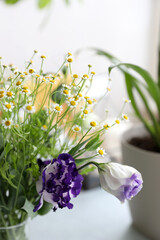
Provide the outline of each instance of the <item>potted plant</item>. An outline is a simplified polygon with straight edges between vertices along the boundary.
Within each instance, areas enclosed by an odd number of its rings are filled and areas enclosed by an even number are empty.
[[[158,79],[156,82],[149,73],[141,67],[131,64],[121,63],[119,60],[108,53],[100,50],[96,50],[97,54],[107,57],[113,64],[108,70],[110,75],[113,69],[117,68],[124,74],[127,92],[133,108],[137,116],[142,124],[131,128],[125,132],[122,138],[122,147],[123,161],[128,165],[136,167],[142,174],[145,184],[142,193],[130,203],[130,207],[133,220],[133,224],[139,231],[152,239],[159,240],[160,238],[160,210],[159,206],[160,200],[159,186],[160,180],[160,63],[159,61],[158,74]],[[142,101],[145,112],[141,110],[138,99]]]

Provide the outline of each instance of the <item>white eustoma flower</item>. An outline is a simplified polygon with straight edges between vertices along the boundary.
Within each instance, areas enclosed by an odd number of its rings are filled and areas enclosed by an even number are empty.
[[[135,168],[117,163],[112,162],[110,163],[103,163],[99,165],[99,169],[100,181],[101,187],[106,191],[112,194],[116,197],[123,203],[126,199],[129,200],[136,195],[142,189],[142,185],[143,181],[141,175]]]

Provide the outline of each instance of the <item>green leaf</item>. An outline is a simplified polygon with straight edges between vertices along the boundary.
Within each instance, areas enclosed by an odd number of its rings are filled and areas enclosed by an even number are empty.
[[[91,172],[95,170],[97,168],[95,166],[89,167],[91,166],[87,166],[87,167],[81,170],[80,173],[82,175],[86,175]]]
[[[20,1],[18,0],[5,0],[5,3],[8,4],[14,4]]]
[[[46,202],[44,202],[42,207],[39,211],[38,209],[38,214],[40,215],[44,215],[48,213],[53,207],[54,206],[50,203]]]
[[[38,0],[38,7],[42,9],[43,8],[44,8],[51,3],[52,0]]]
[[[27,212],[29,217],[32,219],[36,216],[37,216],[37,211],[36,214],[34,211],[33,213],[34,206],[31,202],[26,199],[24,204],[22,208],[23,209]]]
[[[95,141],[96,143],[99,139],[99,133],[95,138],[91,139],[85,146],[86,150],[90,148],[94,143],[95,145]]]

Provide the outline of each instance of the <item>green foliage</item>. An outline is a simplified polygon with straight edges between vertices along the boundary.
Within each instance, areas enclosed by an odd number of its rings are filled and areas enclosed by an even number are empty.
[[[41,9],[45,8],[51,4],[53,0],[36,0],[39,2],[37,3],[39,8]],[[17,3],[23,0],[4,0],[5,3],[9,5],[12,5]],[[64,1],[68,6],[70,4],[70,0],[64,0]]]
[[[160,150],[160,86],[159,81],[156,82],[152,77],[149,72],[140,67],[136,65],[126,63],[122,63],[116,58],[107,52],[97,49],[95,49],[96,53],[107,58],[112,62],[115,64],[108,69],[109,75],[110,75],[113,69],[117,68],[124,74],[128,95],[131,101],[132,106],[135,112],[138,117],[142,122],[154,140],[157,145],[157,146]],[[134,94],[138,94],[142,102],[146,112],[149,118],[148,122],[143,115],[136,98]],[[155,104],[156,108],[153,112],[152,108],[149,103],[150,103],[148,99],[149,96]],[[159,68],[159,74],[160,72],[160,66]],[[159,79],[160,75],[160,73],[158,77]]]
[[[8,4],[14,4],[20,1],[21,0],[5,0],[5,3]]]
[[[38,6],[40,9],[44,8],[49,5],[52,1],[53,0],[38,0]]]

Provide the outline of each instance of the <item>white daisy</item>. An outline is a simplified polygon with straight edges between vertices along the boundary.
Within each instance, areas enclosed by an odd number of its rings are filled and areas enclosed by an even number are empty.
[[[107,154],[106,153],[105,150],[101,147],[100,146],[97,150],[97,154],[100,156],[105,157],[103,156]]]
[[[6,91],[5,96],[9,99],[10,99],[14,98],[15,94],[14,93],[10,91]]]
[[[58,104],[54,104],[53,107],[54,111],[58,113],[61,113],[62,109],[63,111],[63,106]]]
[[[2,120],[2,126],[7,129],[8,127],[10,129],[13,124],[13,123],[12,119],[8,119],[6,118]]]
[[[25,104],[23,107],[24,111],[28,112],[29,113],[34,113],[35,111],[35,106],[34,106],[30,104]]]
[[[72,128],[73,131],[76,132],[80,132],[81,131],[81,127],[78,125],[74,125]]]
[[[75,108],[77,105],[77,100],[76,102],[74,98],[70,98],[67,102],[68,104],[71,108]]]
[[[11,101],[10,103],[6,102],[4,104],[4,108],[7,112],[8,111],[12,112],[12,110],[14,107],[13,103]]]
[[[47,131],[47,126],[45,125],[44,125],[40,128],[42,129],[40,130]]]

